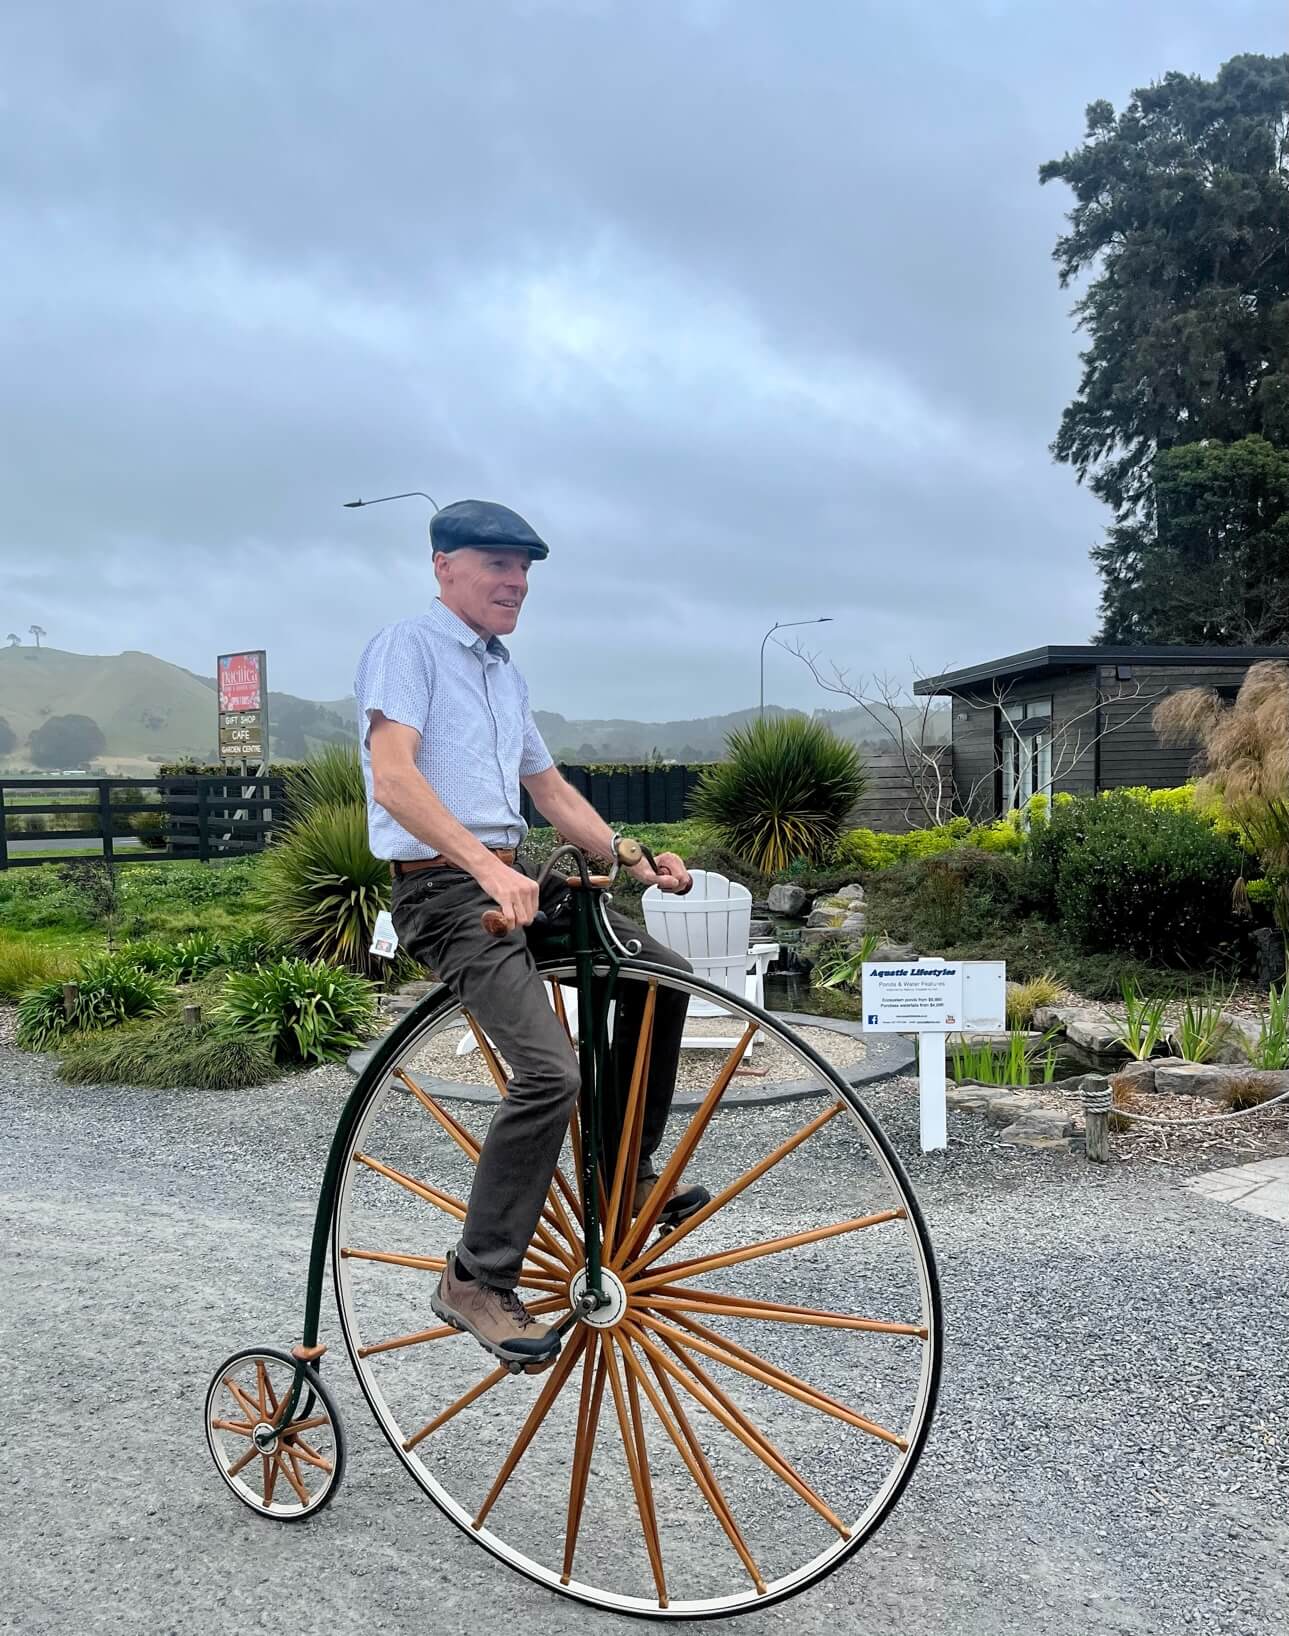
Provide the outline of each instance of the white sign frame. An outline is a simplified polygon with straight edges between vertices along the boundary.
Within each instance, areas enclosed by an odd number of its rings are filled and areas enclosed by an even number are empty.
[[[921,1150],[947,1149],[946,1041],[949,1034],[1002,1030],[1006,1026],[1006,962],[962,962],[925,958],[911,962],[864,962],[862,1009],[865,1032],[917,1034]],[[889,1007],[870,997],[885,981],[894,987]],[[928,1005],[919,1009],[918,999],[926,999]]]

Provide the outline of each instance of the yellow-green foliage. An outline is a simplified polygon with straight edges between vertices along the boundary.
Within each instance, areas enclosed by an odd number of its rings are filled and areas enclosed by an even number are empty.
[[[1061,997],[1062,991],[1060,985],[1050,973],[1044,973],[1024,983],[1011,983],[1007,984],[1006,1007],[1007,1026],[1012,1029],[1025,1029],[1030,1026],[1037,1008],[1056,1004]]]
[[[63,981],[72,975],[77,963],[69,954],[41,943],[29,935],[0,936],[0,998],[15,999],[27,990],[56,981]]]

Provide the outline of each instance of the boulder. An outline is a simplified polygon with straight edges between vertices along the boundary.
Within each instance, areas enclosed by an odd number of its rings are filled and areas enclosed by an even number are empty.
[[[773,924],[770,920],[761,918],[752,918],[749,927],[749,939],[754,942],[774,939],[774,929]]]
[[[1243,1085],[1253,1080],[1265,1087],[1268,1098],[1289,1092],[1289,1071],[1260,1071],[1247,1067],[1211,1064],[1197,1064],[1169,1061],[1156,1064],[1155,1087],[1159,1093],[1202,1097],[1225,1102],[1233,1081]]]
[[[873,954],[872,959],[877,962],[907,962],[916,958],[916,950],[913,944],[887,943],[879,944]]]
[[[865,898],[864,888],[858,884],[849,884],[840,888],[836,895],[840,899],[854,903],[862,903]]]
[[[1072,1138],[1077,1135],[1078,1125],[1065,1111],[1032,1107],[1013,1123],[1001,1131],[1000,1140],[1005,1144],[1039,1150],[1070,1151]]]
[[[1117,1084],[1129,1089],[1146,1094],[1153,1094],[1156,1088],[1155,1079],[1157,1063],[1153,1061],[1128,1060],[1109,1077],[1112,1088]]]
[[[807,894],[803,888],[790,884],[776,884],[770,888],[767,898],[767,906],[772,913],[792,917],[800,916],[804,910],[807,902]]]
[[[1087,1010],[1069,1014],[1064,1020],[1066,1036],[1071,1043],[1095,1055],[1123,1055],[1123,1048],[1120,1038],[1122,1026],[1112,1022],[1102,1013]]]
[[[828,927],[839,928],[845,919],[845,908],[829,906],[822,900],[817,900],[807,919],[807,927],[812,928]]]
[[[817,945],[821,943],[842,940],[846,935],[840,926],[822,925],[808,925],[802,930],[800,941],[803,948],[809,945]]]
[[[862,913],[846,914],[841,923],[840,930],[845,934],[851,936],[863,936],[866,924],[865,917]]]
[[[982,1114],[994,1125],[1007,1126],[1033,1109],[1029,1096],[1019,1089],[983,1085],[972,1082],[964,1082],[946,1089],[946,1105],[958,1111]]]

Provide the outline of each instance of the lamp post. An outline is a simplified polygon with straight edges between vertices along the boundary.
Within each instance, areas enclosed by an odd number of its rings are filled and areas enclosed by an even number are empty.
[[[360,499],[343,503],[345,508],[355,508],[411,497],[419,497],[427,499],[436,512],[441,509],[433,497],[421,491],[409,491],[405,493],[368,500]]]
[[[776,622],[762,639],[760,650],[760,690],[759,719],[764,720],[764,655],[765,645],[771,635],[777,630],[783,628],[790,628],[818,623],[832,622],[832,616],[823,616],[819,618],[788,622]]]

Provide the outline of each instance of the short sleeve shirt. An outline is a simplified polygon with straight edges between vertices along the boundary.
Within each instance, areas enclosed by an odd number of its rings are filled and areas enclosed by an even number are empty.
[[[358,663],[355,684],[371,847],[377,858],[405,861],[436,856],[435,849],[410,834],[373,798],[369,732],[376,712],[421,734],[415,764],[443,805],[485,846],[518,846],[528,829],[520,811],[520,779],[540,772],[554,764],[531,713],[526,683],[500,638],[483,639],[437,599],[428,612],[386,627],[369,642]]]

